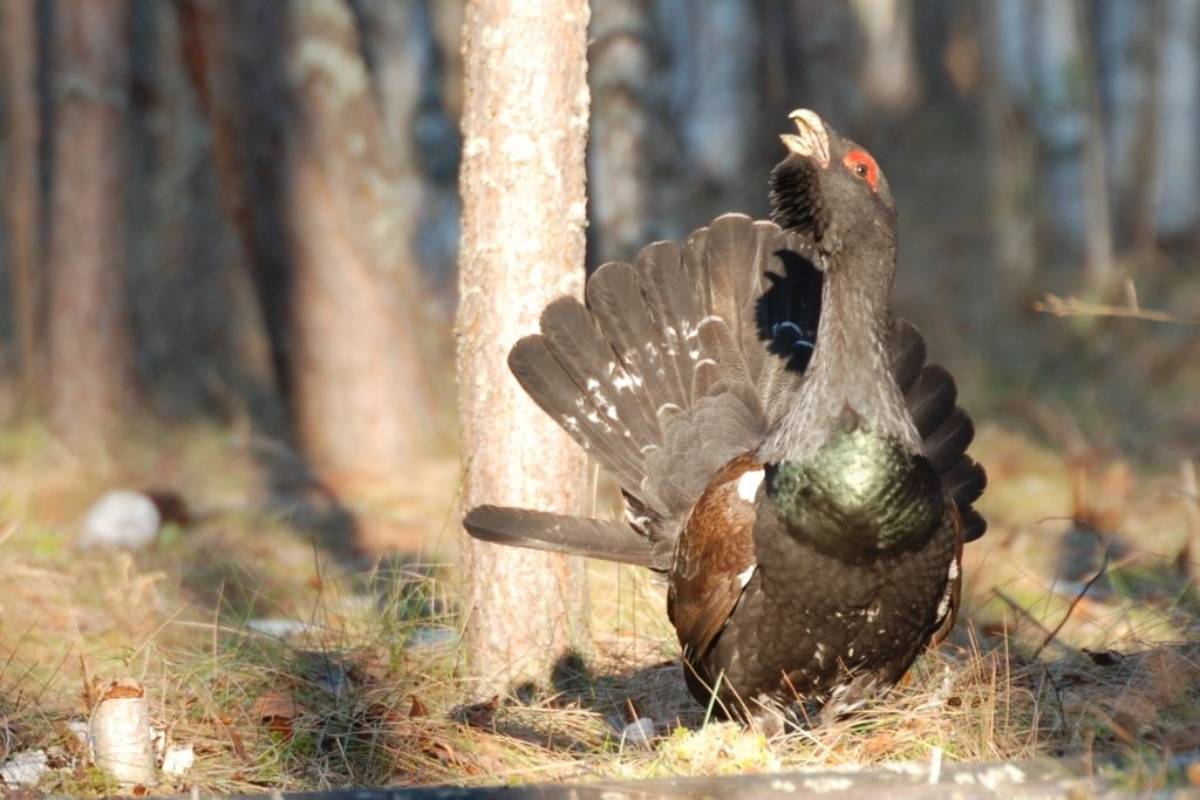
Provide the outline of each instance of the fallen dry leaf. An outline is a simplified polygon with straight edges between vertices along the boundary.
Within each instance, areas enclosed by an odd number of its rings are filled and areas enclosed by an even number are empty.
[[[100,701],[119,699],[134,699],[144,697],[144,691],[139,683],[131,679],[120,679],[112,682],[104,691]]]
[[[890,732],[884,732],[872,736],[864,743],[863,748],[864,752],[873,757],[877,757],[881,756],[890,750],[895,745],[895,738]]]
[[[284,720],[290,721],[300,714],[297,704],[291,697],[275,691],[269,691],[260,696],[255,702],[251,710],[254,717],[261,721]]]
[[[985,635],[990,636],[1003,638],[1009,636],[1009,628],[1004,622],[994,622],[988,623],[982,626],[982,630]]]
[[[300,713],[299,707],[291,697],[274,691],[270,691],[260,696],[252,708],[252,715],[271,730],[286,739],[290,739],[293,734],[293,721]]]
[[[494,695],[490,700],[470,705],[464,709],[462,718],[466,725],[473,727],[491,727],[495,714],[499,706],[499,695]]]

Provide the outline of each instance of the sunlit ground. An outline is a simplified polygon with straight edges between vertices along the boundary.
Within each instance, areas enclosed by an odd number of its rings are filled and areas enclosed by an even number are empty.
[[[192,744],[196,765],[158,791],[198,786],[205,791],[293,790],[352,784],[484,783],[716,773],[905,760],[997,760],[1061,754],[1120,755],[1124,779],[1137,787],[1160,785],[1170,777],[1163,754],[1200,749],[1200,646],[1194,645],[1197,605],[1189,543],[1200,517],[1188,471],[1153,473],[1118,459],[1067,459],[997,427],[984,427],[975,448],[993,480],[981,506],[992,524],[986,537],[968,548],[967,612],[951,642],[921,659],[910,681],[872,708],[834,725],[769,739],[731,724],[702,726],[706,713],[686,696],[660,589],[641,571],[596,564],[591,573],[596,648],[586,674],[571,674],[542,695],[517,698],[474,698],[460,660],[453,571],[447,569],[457,536],[454,461],[429,464],[421,491],[350,510],[379,517],[422,544],[409,554],[381,560],[347,554],[319,545],[320,510],[299,482],[287,492],[264,476],[263,443],[204,426],[133,443],[109,465],[78,461],[37,426],[9,430],[0,444],[0,502],[5,523],[0,542],[0,754],[46,748],[53,768],[38,788],[81,795],[100,795],[115,789],[88,761],[67,722],[86,719],[99,690],[114,678],[133,677],[147,686],[154,723],[169,744]],[[179,487],[200,516],[187,528],[168,527],[157,546],[143,553],[81,553],[72,545],[82,512],[104,487]],[[623,741],[622,732],[635,715],[653,719],[657,738],[647,747]]]

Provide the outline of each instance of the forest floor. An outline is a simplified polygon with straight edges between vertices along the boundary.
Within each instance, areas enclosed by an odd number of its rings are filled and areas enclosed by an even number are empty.
[[[981,503],[991,530],[967,549],[966,608],[953,639],[921,658],[907,683],[872,707],[838,723],[770,738],[729,723],[704,725],[706,713],[686,696],[660,588],[639,570],[596,565],[590,571],[596,648],[585,672],[569,674],[552,690],[532,696],[481,699],[461,674],[452,559],[457,535],[457,466],[450,457],[419,470],[428,482],[413,495],[332,511],[300,481],[283,482],[263,464],[287,449],[222,429],[201,426],[135,442],[109,462],[79,461],[39,427],[26,425],[0,436],[0,661],[0,758],[41,748],[50,761],[37,789],[86,797],[113,793],[117,787],[91,763],[69,723],[87,720],[103,687],[122,677],[142,682],[163,746],[191,745],[196,761],[182,776],[166,777],[154,791],[254,792],[388,784],[488,784],[708,774],[892,762],[964,762],[1083,755],[1131,788],[1185,783],[1200,772],[1172,754],[1200,752],[1200,602],[1192,572],[1200,519],[1193,466],[1154,471],[1112,456],[1062,455],[1006,428],[984,425],[973,450],[989,470],[992,485]],[[188,527],[168,526],[156,546],[136,554],[79,551],[74,543],[86,506],[113,486],[178,488],[200,514]],[[342,517],[372,521],[397,534],[412,552],[380,560],[349,555],[314,532]],[[624,738],[633,715],[654,721],[649,743]]]

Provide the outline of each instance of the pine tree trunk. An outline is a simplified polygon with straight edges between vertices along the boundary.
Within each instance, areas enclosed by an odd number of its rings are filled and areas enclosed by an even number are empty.
[[[287,69],[299,114],[298,130],[290,127],[288,154],[290,163],[289,238],[294,276],[292,302],[293,409],[301,443],[314,464],[335,486],[397,480],[411,472],[413,459],[420,456],[434,422],[418,345],[423,330],[416,260],[410,246],[415,233],[412,219],[420,189],[392,154],[372,95],[351,14],[343,0],[325,0],[293,5],[293,26]]]
[[[1011,31],[1000,23],[998,4],[988,0],[978,2],[978,38],[981,45],[983,74],[981,112],[987,158],[993,247],[1000,270],[1009,288],[1019,293],[1027,291],[1033,286],[1037,256],[1035,186],[1035,150],[1031,122],[1018,105],[1004,71],[1005,48],[1012,48]]]
[[[1155,43],[1160,50],[1159,117],[1156,127],[1156,150],[1159,159],[1155,205],[1157,235],[1168,238],[1200,235],[1200,152],[1196,138],[1196,121],[1200,114],[1200,56],[1196,44],[1200,35],[1200,4],[1186,0],[1167,0],[1163,9],[1165,19],[1162,38]]]
[[[581,451],[524,394],[505,366],[508,351],[518,338],[536,330],[540,309],[555,296],[582,294],[586,214],[584,153],[588,122],[586,59],[588,8],[586,0],[476,0],[467,5],[465,31],[464,157],[460,181],[464,202],[458,331],[459,407],[466,476],[463,499],[465,507],[487,502],[572,513],[582,511],[585,463]],[[558,662],[585,643],[582,616],[584,583],[579,562],[557,556],[501,547],[466,539],[462,564],[466,584],[467,645],[472,671],[487,694],[526,682],[545,683]]]
[[[125,198],[131,5],[123,0],[109,2],[60,4],[58,18],[54,196],[49,260],[48,353],[48,396],[51,426],[64,438],[76,444],[93,444],[112,434],[133,401],[131,337],[128,324],[125,275],[127,256]]]
[[[7,134],[6,138],[4,199],[8,264],[12,275],[12,302],[18,366],[23,400],[28,404],[35,403],[40,391],[41,343],[40,311],[43,297],[41,274],[39,164],[39,113],[36,82],[38,36],[34,0],[7,0],[0,10]]]
[[[652,60],[649,0],[609,0],[598,5],[591,19],[591,59],[589,79],[594,98],[588,159],[594,254],[596,263],[632,258],[651,238],[649,221],[652,215],[650,148],[651,124],[647,106]]]
[[[227,207],[253,264],[256,287],[272,342],[273,361],[299,443],[318,474],[333,490],[351,494],[399,485],[413,473],[438,423],[418,345],[428,330],[421,308],[422,292],[412,247],[420,191],[406,159],[391,148],[372,90],[354,19],[345,0],[314,0],[282,6],[266,0],[228,4],[192,0],[184,5],[187,60],[213,121],[215,155]],[[359,545],[371,550],[392,547],[390,529],[359,526]]]

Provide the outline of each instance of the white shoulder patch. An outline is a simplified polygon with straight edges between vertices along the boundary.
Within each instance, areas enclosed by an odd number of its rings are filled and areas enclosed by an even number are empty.
[[[737,575],[739,581],[740,587],[745,588],[751,579],[756,569],[757,565],[752,563],[751,565]]]
[[[757,491],[765,476],[765,471],[761,469],[744,472],[738,480],[737,487],[738,494],[741,499],[747,502],[754,502]]]

